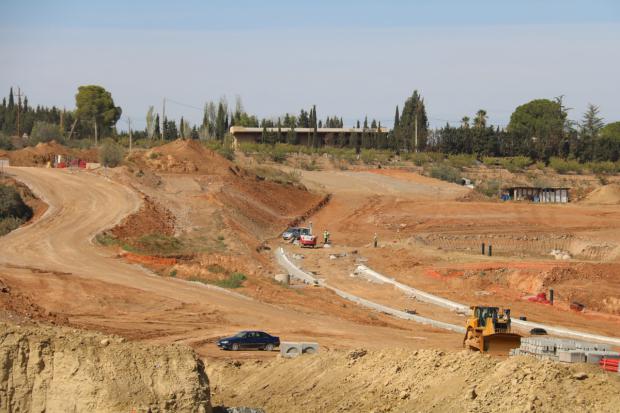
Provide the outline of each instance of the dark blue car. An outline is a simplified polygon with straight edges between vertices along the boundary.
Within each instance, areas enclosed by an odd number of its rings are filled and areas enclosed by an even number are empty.
[[[224,350],[231,350],[236,351],[244,349],[257,349],[271,351],[280,345],[279,337],[275,337],[261,331],[242,331],[233,336],[224,338],[217,341],[217,345]]]

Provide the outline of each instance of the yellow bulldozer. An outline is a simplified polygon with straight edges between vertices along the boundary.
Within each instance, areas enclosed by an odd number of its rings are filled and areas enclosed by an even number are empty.
[[[462,345],[466,348],[482,352],[490,352],[498,354],[507,354],[510,349],[519,347],[521,336],[511,332],[511,328],[510,309],[505,309],[501,310],[497,307],[481,306],[471,306],[472,313],[467,319],[466,330]]]

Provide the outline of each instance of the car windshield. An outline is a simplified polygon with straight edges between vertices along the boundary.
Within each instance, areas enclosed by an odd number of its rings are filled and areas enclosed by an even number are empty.
[[[300,233],[303,235],[310,235],[310,230],[307,228],[302,228],[301,230],[300,228]]]
[[[244,338],[246,337],[248,333],[246,332],[241,332],[237,333],[234,337],[239,338]]]

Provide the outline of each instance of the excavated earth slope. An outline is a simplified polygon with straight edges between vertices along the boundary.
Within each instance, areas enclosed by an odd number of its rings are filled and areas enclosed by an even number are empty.
[[[190,412],[211,413],[209,382],[202,363],[190,348],[179,346],[159,346],[125,342],[122,338],[64,328],[28,327],[0,324],[0,412],[168,412]]]
[[[224,362],[210,366],[209,375],[216,379],[211,381],[213,402],[243,404],[261,407],[270,413],[279,412],[479,412],[618,412],[620,408],[620,375],[603,372],[597,365],[567,365],[523,356],[500,360],[476,353],[461,352],[447,353],[435,350],[392,350],[374,351],[359,349],[347,352],[331,351],[290,359],[278,359],[270,361]]]

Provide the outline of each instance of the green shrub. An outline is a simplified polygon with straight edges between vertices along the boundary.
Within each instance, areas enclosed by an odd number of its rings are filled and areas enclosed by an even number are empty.
[[[315,159],[313,159],[309,162],[305,162],[305,161],[300,164],[301,169],[308,171],[316,171],[320,170],[320,168]]]
[[[222,273],[226,272],[226,269],[220,265],[218,264],[212,264],[207,266],[208,271],[212,273]]]
[[[12,141],[9,137],[1,133],[0,134],[0,149],[5,150],[13,150],[14,148]]]
[[[430,176],[434,178],[446,181],[455,183],[459,181],[461,177],[460,171],[457,169],[447,164],[443,163],[441,164],[432,166],[430,170]]]
[[[290,185],[299,184],[301,179],[301,174],[297,171],[292,171],[288,172],[275,168],[267,166],[258,166],[247,170],[248,172],[253,173],[257,176],[267,181],[275,182],[281,184],[286,185]]]
[[[243,283],[247,278],[245,274],[238,272],[234,272],[226,278],[222,280],[209,280],[202,278],[198,276],[192,276],[187,279],[190,281],[199,282],[205,284],[210,284],[215,285],[219,287],[225,288],[234,289],[241,287]]]
[[[4,219],[13,217],[23,221],[26,221],[32,217],[33,213],[32,209],[25,203],[17,190],[12,186],[0,184],[0,219]]]
[[[495,179],[483,182],[475,187],[475,190],[489,197],[493,197],[498,196],[501,185],[500,181]]]
[[[276,144],[276,145],[272,147],[271,151],[269,153],[271,160],[277,163],[282,163],[286,160],[288,152],[287,147],[285,147],[289,145],[281,144]]]
[[[484,157],[483,160],[483,164],[486,166],[501,166],[501,158],[497,157]]]
[[[604,162],[592,162],[587,165],[588,169],[592,171],[593,173],[598,174],[614,174],[620,171],[619,164],[608,161]]]
[[[361,160],[366,164],[379,163],[384,163],[388,162],[390,157],[390,152],[373,149],[362,149],[360,156]]]
[[[504,167],[512,172],[519,170],[523,170],[530,166],[534,162],[531,158],[524,156],[518,156],[514,157],[503,158],[505,159]]]
[[[0,184],[0,237],[17,228],[32,217],[33,213],[32,209],[24,202],[19,193],[13,186],[4,185]]]
[[[565,174],[571,172],[575,172],[579,174],[583,172],[583,165],[576,160],[572,159],[566,160],[556,157],[552,157],[549,161],[549,166],[553,169],[560,174]]]
[[[136,243],[138,247],[137,252],[141,252],[149,254],[159,255],[163,256],[177,254],[182,251],[184,246],[182,241],[175,237],[161,234],[148,234],[150,235],[145,235],[139,238]]]
[[[105,246],[116,245],[120,242],[117,238],[110,234],[106,233],[99,233],[95,238],[95,239],[99,244]]]
[[[459,154],[457,155],[449,155],[447,161],[452,167],[463,170],[463,168],[473,166],[476,164],[476,158],[474,155],[464,154]]]
[[[428,163],[432,162],[432,159],[427,153],[421,152],[417,153],[408,153],[401,157],[405,160],[409,160],[413,162],[416,166],[422,166]]]
[[[109,167],[115,167],[119,165],[122,161],[124,157],[124,148],[113,140],[110,138],[106,138],[99,150],[99,159],[102,165]]]
[[[243,283],[247,278],[245,274],[238,272],[234,272],[227,278],[223,280],[219,280],[212,282],[213,284],[223,288],[235,289],[241,287]]]
[[[6,235],[7,234],[22,225],[23,222],[24,221],[16,217],[10,217],[0,219],[0,236]]]
[[[217,151],[220,155],[229,160],[233,161],[235,156],[234,151],[234,137],[230,134],[226,134],[220,148]]]

